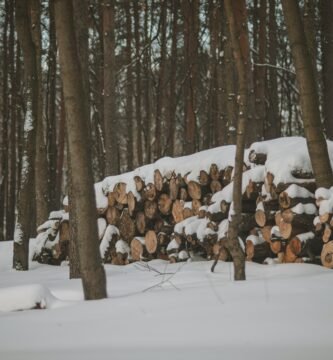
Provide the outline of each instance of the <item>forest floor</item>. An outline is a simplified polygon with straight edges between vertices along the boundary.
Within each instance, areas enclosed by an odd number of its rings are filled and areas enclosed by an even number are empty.
[[[219,263],[214,274],[210,273],[211,262],[197,262],[170,264],[164,261],[156,260],[147,264],[139,263],[123,266],[106,265],[109,298],[104,300],[84,302],[80,280],[68,280],[68,266],[57,267],[32,263],[29,272],[17,272],[11,269],[12,242],[1,242],[0,247],[0,359],[49,360],[61,359],[84,360],[111,359],[115,360],[128,359],[173,359],[233,359],[271,359],[328,359],[332,357],[333,345],[331,330],[333,321],[333,272],[320,266],[304,264],[261,265],[247,262],[247,282],[233,282],[232,263]],[[38,300],[46,310],[7,311],[32,307]]]

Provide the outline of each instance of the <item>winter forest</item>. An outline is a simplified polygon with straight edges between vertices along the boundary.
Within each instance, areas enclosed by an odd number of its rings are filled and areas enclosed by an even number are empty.
[[[0,357],[4,359],[78,359],[105,358],[110,352],[117,359],[199,359],[203,349],[208,360],[224,354],[229,359],[243,359],[238,339],[243,337],[248,359],[311,359],[319,353],[325,358],[333,350],[329,334],[333,314],[324,312],[332,296],[333,240],[333,1],[327,0],[0,0]],[[40,341],[29,334],[29,324],[37,321],[44,339]],[[304,333],[305,318],[321,329],[315,334]],[[195,329],[199,322],[208,330],[200,336]],[[260,329],[261,339],[252,335],[254,323]],[[164,331],[155,332],[162,323]],[[244,309],[252,307],[252,316]],[[283,332],[287,324],[291,334]],[[26,310],[12,315],[7,312]]]

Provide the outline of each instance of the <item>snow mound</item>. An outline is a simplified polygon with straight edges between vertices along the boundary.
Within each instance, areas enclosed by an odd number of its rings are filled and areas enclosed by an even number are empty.
[[[0,311],[6,312],[13,311],[25,310],[34,309],[50,309],[56,306],[58,299],[54,297],[47,287],[39,284],[34,284],[32,285],[17,286],[13,287],[0,289]]]

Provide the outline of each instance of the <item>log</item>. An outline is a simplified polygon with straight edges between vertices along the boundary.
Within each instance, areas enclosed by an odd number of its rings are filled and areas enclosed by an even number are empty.
[[[111,207],[115,206],[117,201],[116,200],[115,192],[111,191],[113,192],[109,192],[107,196],[108,198],[108,206]]]
[[[137,231],[140,235],[144,235],[146,227],[146,218],[144,212],[138,212],[136,215],[136,217],[135,222]]]
[[[209,176],[207,172],[203,170],[201,170],[199,174],[199,181],[200,185],[205,186],[207,186],[209,184],[210,180]]]
[[[220,172],[217,165],[215,164],[211,164],[209,172],[209,175],[212,180],[219,180],[220,178]]]
[[[175,175],[171,177],[169,184],[169,195],[172,201],[176,200],[179,192],[179,183],[178,179]]]
[[[193,213],[194,215],[198,215],[199,213],[199,211],[202,205],[201,204],[200,200],[192,200],[192,207]]]
[[[120,182],[115,185],[114,190],[113,190],[116,201],[120,204],[125,205],[127,204],[127,198],[126,187],[127,187],[126,183]]]
[[[161,194],[159,197],[158,202],[158,208],[160,212],[164,215],[167,215],[171,213],[172,207],[172,200],[169,195],[165,194]]]
[[[130,216],[128,210],[129,209],[124,209],[120,217],[119,221],[119,225],[118,227],[121,239],[122,239],[127,242],[130,243],[134,236],[136,227],[134,222]]]
[[[150,230],[145,234],[144,241],[145,245],[147,250],[149,254],[153,254],[157,252],[158,246],[158,239],[155,231]]]
[[[131,217],[132,216],[133,216],[136,205],[136,199],[131,190],[127,195],[128,210]]]
[[[118,226],[119,221],[121,213],[116,207],[112,206],[113,207],[108,207],[108,209],[106,213],[106,217],[108,224]]]
[[[333,241],[329,241],[328,243],[324,244],[321,254],[321,259],[322,265],[328,268],[332,269],[333,267]]]
[[[315,216],[316,215],[304,214],[299,214],[295,213],[290,209],[286,209],[288,210],[284,210],[281,214],[283,221],[291,224],[296,227],[307,229],[309,231],[310,231],[314,230],[314,226],[313,223]]]
[[[267,154],[263,153],[258,153],[254,150],[251,150],[248,157],[249,161],[250,162],[257,165],[265,165],[267,158]]]
[[[243,195],[246,199],[255,200],[257,200],[263,184],[263,182],[255,182],[251,180],[250,180],[247,186],[246,185],[246,190],[244,194]]]
[[[135,237],[131,242],[130,246],[131,250],[131,256],[134,261],[139,261],[143,259],[141,258],[144,258],[147,252],[146,250],[144,238],[140,237]]]
[[[230,207],[230,203],[229,203],[224,200],[223,199],[220,203],[220,209],[223,214],[228,214],[229,212]]]
[[[147,200],[144,203],[144,213],[147,219],[154,219],[157,215],[158,209],[158,205],[155,201]]]
[[[293,169],[291,172],[292,176],[296,178],[297,179],[314,179],[314,176],[312,172],[310,171],[306,171],[302,169]]]
[[[264,240],[269,243],[271,242],[271,234],[272,226],[265,226],[261,229],[261,233]]]
[[[163,177],[159,169],[155,169],[154,174],[154,181],[155,189],[160,192],[162,191],[163,187]]]
[[[281,235],[284,239],[288,239],[296,235],[309,231],[309,228],[307,227],[294,225],[293,223],[288,223],[284,221],[281,221],[279,225],[279,230]]]
[[[223,170],[222,183],[223,187],[224,187],[230,183],[232,179],[233,168],[232,166],[228,166]]]
[[[184,207],[183,212],[183,218],[186,219],[190,217],[194,216],[194,212],[192,208],[193,207]]]
[[[329,224],[325,224],[323,233],[322,237],[322,241],[325,243],[329,242],[331,240],[332,232],[331,226]]]
[[[140,178],[142,177],[136,176],[135,175],[134,180],[136,188],[136,190],[140,193],[141,193],[145,186],[145,182]]]
[[[295,206],[300,203],[305,204],[313,204],[315,203],[315,199],[310,197],[303,198],[301,197],[292,197],[285,191],[284,191],[280,193],[279,198],[279,204],[282,209],[286,209],[291,208]]]
[[[174,219],[175,223],[178,223],[184,220],[183,212],[184,208],[184,202],[180,200],[175,200],[172,207],[172,215]]]
[[[210,184],[210,189],[213,194],[222,190],[222,185],[219,180],[212,180]]]
[[[274,225],[275,223],[275,213],[272,211],[270,211],[265,208],[265,204],[266,203],[262,202],[257,205],[257,206],[255,214],[255,219],[258,226],[263,227],[266,225]]]
[[[202,190],[200,184],[194,181],[189,181],[188,184],[188,193],[191,198],[191,199],[200,200],[202,195]]]
[[[145,186],[142,192],[142,196],[143,200],[154,201],[156,198],[157,194],[156,189],[154,184],[150,183]]]
[[[179,200],[181,200],[185,202],[189,200],[189,196],[187,190],[184,188],[180,188],[179,196]]]

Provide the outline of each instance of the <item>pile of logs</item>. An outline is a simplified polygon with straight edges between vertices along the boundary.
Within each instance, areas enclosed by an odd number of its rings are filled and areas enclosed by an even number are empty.
[[[136,193],[129,191],[126,182],[119,182],[104,194],[107,198],[107,203],[105,207],[97,209],[97,214],[101,255],[104,262],[120,265],[139,260],[164,259],[173,262],[185,261],[197,256],[207,259],[218,258],[225,261],[232,259],[225,245],[228,226],[230,202],[225,199],[219,200],[218,211],[210,211],[210,206],[215,202],[222,190],[232,182],[232,167],[219,168],[214,162],[209,169],[201,170],[196,181],[171,171],[163,175],[159,169],[154,170],[153,181],[148,183],[138,175],[134,177]],[[297,179],[296,183],[275,183],[273,174],[265,171],[259,182],[249,179],[244,191],[242,205],[242,222],[239,229],[240,240],[246,252],[246,260],[263,263],[269,258],[276,258],[276,261],[288,263],[309,261],[315,263],[321,258],[323,265],[333,268],[333,210],[324,213],[324,203],[330,201],[332,195],[329,191],[324,197],[321,191],[315,196],[315,185],[311,174],[297,170],[292,175]],[[64,211],[51,213],[48,221],[38,228],[37,248],[33,259],[44,263],[59,264],[68,257],[70,234],[67,205]],[[248,165],[244,167],[244,173],[253,167],[264,166],[267,155],[250,151]]]

